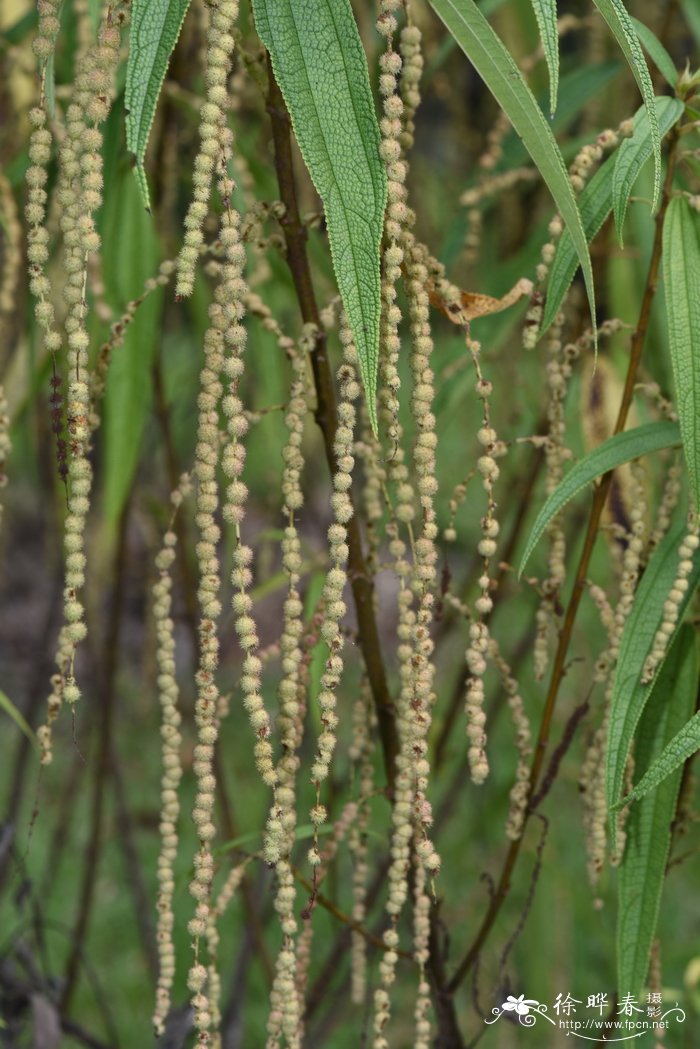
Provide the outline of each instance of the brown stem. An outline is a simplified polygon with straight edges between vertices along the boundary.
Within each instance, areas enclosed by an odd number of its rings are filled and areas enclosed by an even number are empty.
[[[310,356],[317,398],[315,417],[322,434],[326,457],[331,473],[335,472],[336,399],[327,350],[327,340],[321,324],[306,248],[307,232],[299,213],[293,164],[289,115],[268,59],[268,78],[269,88],[267,108],[271,118],[275,163],[280,193],[286,211],[281,223],[286,245],[286,257],[304,323],[315,325],[317,332],[314,349]],[[376,710],[382,746],[388,789],[393,792],[398,742],[393,706],[388,688],[374,609],[374,584],[366,565],[357,515],[354,513],[347,526],[349,554],[348,566],[358,625],[358,634]]]
[[[488,936],[510,888],[510,881],[524,835],[525,824],[532,813],[530,805],[538,783],[549,738],[555,705],[566,667],[567,655],[580,602],[585,588],[589,565],[599,528],[600,521],[613,475],[611,471],[604,475],[594,492],[584,543],[554,658],[552,672],[529,777],[528,802],[522,836],[510,845],[498,884],[474,941],[450,981],[449,990],[454,992],[476,960]],[[618,434],[624,430],[632,400],[655,294],[662,251],[663,222],[670,198],[679,132],[675,127],[669,137],[668,160],[661,201],[655,220],[655,236],[637,326],[631,338],[628,368],[614,432]]]

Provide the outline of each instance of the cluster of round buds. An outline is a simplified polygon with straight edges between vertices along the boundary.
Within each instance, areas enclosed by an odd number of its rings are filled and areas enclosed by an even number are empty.
[[[489,655],[499,672],[504,690],[507,696],[514,728],[518,760],[515,781],[510,793],[510,806],[506,824],[506,834],[510,840],[516,840],[521,836],[528,799],[529,783],[529,759],[532,753],[530,724],[518,683],[510,667],[501,654],[497,643],[494,638],[489,638]]]
[[[45,188],[47,176],[46,169],[51,153],[51,134],[46,125],[46,111],[39,106],[30,110],[30,122],[33,129],[30,137],[29,152],[30,165],[25,176],[28,192],[25,213],[29,227],[27,236],[28,244],[27,253],[29,265],[30,288],[36,300],[34,309],[37,322],[44,335],[44,342],[52,357],[52,391],[51,398],[52,430],[56,437],[57,456],[60,475],[65,484],[67,477],[66,444],[63,434],[63,401],[59,390],[61,379],[57,372],[56,355],[60,349],[62,340],[56,328],[54,306],[50,298],[51,289],[46,269],[49,253],[49,234],[45,224],[47,194]]]
[[[449,521],[443,532],[443,537],[446,542],[455,542],[457,537],[456,520],[458,512],[466,497],[468,485],[478,472],[474,469],[461,481],[456,484],[448,501],[449,517]]]
[[[400,36],[400,53],[403,62],[401,80],[401,95],[404,107],[403,128],[400,140],[404,153],[408,152],[414,144],[415,124],[415,114],[420,103],[420,83],[424,64],[421,49],[421,31],[417,26],[410,24],[402,29]]]
[[[605,779],[603,771],[605,767],[606,745],[609,715],[609,695],[606,695],[606,704],[603,722],[596,731],[586,752],[579,777],[579,789],[582,795],[587,867],[590,884],[595,886],[605,863],[607,844],[607,805],[605,791]]]
[[[687,531],[678,549],[679,562],[675,579],[663,606],[663,617],[652,643],[651,649],[645,661],[641,679],[642,683],[647,684],[652,681],[665,656],[671,639],[676,632],[679,614],[687,593],[695,556],[700,543],[700,523],[694,512],[689,515]]]
[[[422,551],[415,547],[415,576],[425,587],[434,583],[436,555],[433,544],[437,534],[433,501],[437,488],[435,459],[437,442],[433,409],[434,391],[434,375],[430,363],[433,346],[429,318],[429,299],[427,289],[428,273],[424,258],[425,253],[415,241],[412,234],[406,233],[404,239],[407,268],[406,292],[408,296],[411,339],[411,368],[413,381],[411,406],[416,428],[415,444],[413,453],[418,491],[423,518],[423,538],[428,549]]]
[[[280,1037],[284,1036],[289,1049],[296,1049],[300,1046],[301,1010],[297,989],[297,960],[294,937],[297,925],[294,913],[294,903],[296,895],[293,873],[289,861],[283,860],[276,865],[278,884],[274,905],[283,931],[283,942],[277,957],[274,980],[270,996],[270,1011],[267,1024],[268,1047],[279,1045]]]
[[[614,613],[604,589],[598,585],[588,581],[588,592],[594,603],[598,611],[600,619],[609,640],[612,638],[614,629]],[[594,679],[599,682],[605,679],[607,672],[602,676],[598,676],[598,666],[594,673]]]
[[[478,185],[464,191],[459,200],[460,204],[470,210],[477,207],[490,198],[512,188],[522,181],[534,181],[537,177],[537,172],[530,168],[516,168],[508,171],[490,175],[486,178],[482,178]]]
[[[503,156],[503,141],[511,127],[510,123],[504,113],[500,109],[493,124],[487,135],[486,146],[479,158],[478,165],[483,172],[489,172],[493,171]]]
[[[384,950],[379,965],[379,975],[380,985],[376,990],[374,996],[373,1049],[389,1049],[389,1043],[384,1033],[391,1014],[390,989],[395,979],[395,973],[398,957],[399,935],[393,925],[383,933]]]
[[[548,496],[557,487],[563,475],[564,463],[571,456],[565,441],[565,419],[564,408],[571,368],[571,363],[562,352],[561,334],[564,323],[564,314],[560,310],[547,333],[546,344],[547,355],[546,376],[549,396],[547,407],[548,433],[545,448],[546,478],[545,486]],[[546,672],[549,658],[549,641],[556,624],[558,595],[565,578],[566,537],[559,517],[555,517],[547,527],[548,561],[548,574],[542,585],[542,599],[536,615],[537,628],[533,649],[534,676],[537,681],[542,680]]]
[[[378,6],[379,12],[376,24],[377,31],[390,43],[398,27],[398,22],[395,13],[401,9],[403,5],[402,0],[379,0]]]
[[[672,400],[664,395],[658,383],[654,381],[639,382],[635,386],[635,392],[639,391],[650,399],[661,418],[676,422],[678,421],[678,415]]]
[[[431,1006],[430,987],[426,973],[426,966],[429,958],[430,918],[431,900],[426,888],[426,872],[423,864],[419,860],[415,864],[413,895],[414,899],[413,924],[413,956],[418,966],[419,980],[414,1011],[415,1027],[414,1049],[430,1049],[431,1041],[431,1025],[428,1016]]]
[[[217,161],[220,156],[222,131],[225,125],[228,103],[227,82],[235,43],[233,34],[238,17],[239,7],[237,0],[217,0],[210,5],[210,21],[207,33],[207,46],[205,72],[206,97],[200,111],[200,148],[194,164],[193,181],[193,196],[185,221],[185,233],[183,246],[178,257],[176,294],[185,297],[191,295],[194,287],[195,269],[204,240],[203,227],[208,211],[211,188]]]
[[[310,777],[317,786],[317,804],[310,814],[315,830],[325,821],[325,810],[318,802],[319,785],[329,775],[331,759],[335,748],[337,723],[335,691],[341,676],[343,664],[341,653],[343,642],[340,625],[346,611],[343,594],[347,580],[346,568],[349,552],[347,542],[347,525],[353,515],[353,506],[350,494],[354,462],[353,449],[353,436],[356,417],[354,402],[359,397],[360,389],[356,374],[357,357],[350,330],[344,318],[341,322],[340,335],[344,358],[338,372],[339,387],[338,420],[334,444],[336,467],[333,479],[333,494],[331,498],[333,521],[328,531],[329,548],[331,566],[327,573],[323,591],[324,617],[320,632],[330,651],[321,678],[318,699],[322,728]],[[316,835],[308,857],[313,866],[317,866],[320,861]]]
[[[211,893],[214,870],[211,842],[215,834],[214,818],[215,786],[213,763],[219,723],[219,694],[215,679],[219,658],[217,627],[221,612],[219,596],[221,582],[218,549],[221,530],[215,519],[219,504],[217,474],[220,444],[218,409],[222,394],[221,373],[224,361],[224,337],[218,322],[221,311],[220,302],[215,299],[209,310],[210,325],[204,336],[204,361],[200,376],[197,439],[195,451],[196,503],[196,522],[199,536],[196,548],[199,576],[198,601],[200,610],[199,629],[199,662],[196,678],[195,722],[197,727],[197,741],[194,765],[197,787],[193,816],[200,847],[195,859],[190,891],[196,902],[195,918],[190,924],[190,932],[195,941],[194,966],[198,964],[199,938],[206,935],[210,915]],[[200,1036],[210,1028],[202,1020],[210,1011],[200,987],[196,1023]]]
[[[365,678],[353,711],[353,739],[349,754],[350,759],[358,772],[357,792],[358,796],[358,817],[350,828],[349,849],[353,864],[353,897],[352,918],[357,925],[362,926],[366,917],[367,880],[369,872],[367,838],[367,829],[369,825],[369,800],[374,788],[374,773],[372,761],[373,737],[376,724],[376,719],[370,699],[368,684]],[[351,997],[354,1005],[365,1002],[367,961],[365,937],[353,929],[351,945]]]
[[[247,334],[243,321],[245,313],[245,300],[248,290],[243,274],[245,251],[240,232],[241,220],[239,213],[229,205],[222,216],[220,239],[225,258],[221,282],[214,291],[217,310],[211,322],[222,332],[226,349],[223,370],[228,386],[221,402],[226,423],[227,437],[222,456],[222,467],[228,482],[222,508],[224,519],[233,527],[236,543],[232,559],[231,581],[233,588],[232,604],[237,635],[244,654],[241,687],[244,697],[243,702],[256,738],[254,751],[257,768],[264,782],[273,788],[277,780],[270,740],[271,724],[261,693],[262,664],[258,651],[259,643],[256,625],[252,615],[252,600],[249,591],[252,581],[253,550],[241,540],[241,525],[245,516],[247,488],[242,479],[246,456],[244,440],[249,428],[249,421],[239,394],[239,387],[243,371]],[[230,201],[234,186],[223,171],[218,188],[223,199]]]
[[[603,594],[597,596],[596,590],[592,587],[592,593],[599,607],[609,635],[609,646],[597,659],[595,669],[595,678],[599,681],[605,680],[617,664],[622,636],[626,621],[632,608],[641,565],[646,525],[646,475],[640,461],[634,461],[630,467],[632,499],[629,512],[630,520],[629,534],[625,536],[625,542],[620,583],[620,594],[610,623],[610,611]],[[607,689],[611,697],[612,680]]]
[[[57,648],[57,663],[63,684],[49,699],[45,759],[50,752],[50,724],[62,701],[73,705],[81,695],[74,676],[75,647],[86,635],[82,604],[79,599],[85,580],[84,538],[92,477],[88,454],[90,431],[90,400],[88,362],[89,340],[85,324],[86,259],[98,249],[100,241],[94,225],[93,213],[101,203],[101,133],[95,125],[106,118],[111,100],[111,84],[119,60],[120,30],[106,15],[100,26],[97,43],[86,55],[76,75],[73,102],[67,107],[65,140],[61,148],[58,199],[61,206],[61,226],[64,238],[66,283],[63,294],[69,308],[65,323],[68,344],[67,434],[70,457],[68,472],[68,512],[65,524],[64,546],[66,554],[64,598],[64,623]],[[47,323],[53,324],[53,316],[47,313]],[[48,344],[52,352],[58,347]]]
[[[667,470],[662,493],[657,510],[654,525],[650,534],[644,554],[646,561],[659,544],[670,527],[672,518],[682,491],[683,483],[684,469],[681,456],[677,454],[675,458],[669,465]]]
[[[15,293],[22,267],[22,226],[19,219],[18,210],[10,181],[4,173],[0,171],[0,220],[3,230],[3,248],[0,263],[0,334],[4,331],[5,322],[14,314],[16,303]]]
[[[303,618],[303,607],[298,588],[301,569],[301,548],[294,515],[303,505],[301,478],[304,462],[302,447],[304,423],[307,410],[307,378],[306,351],[314,346],[316,335],[315,327],[307,325],[297,350],[280,332],[276,332],[280,344],[290,358],[293,376],[285,418],[288,435],[283,454],[284,466],[282,484],[286,522],[282,544],[282,563],[288,578],[288,586],[280,645],[282,661],[282,678],[278,690],[280,706],[279,728],[281,736],[282,756],[277,767],[277,782],[273,804],[268,819],[264,850],[267,861],[275,863],[277,875],[275,906],[283,930],[283,941],[277,957],[268,1024],[268,1045],[277,1045],[282,1034],[290,1046],[300,1044],[301,1016],[299,987],[307,968],[300,974],[294,910],[295,888],[287,857],[291,850],[296,819],[296,775],[299,765],[298,749],[303,730],[300,702]],[[309,923],[304,930],[312,935]]]
[[[531,296],[530,303],[525,316],[522,335],[522,345],[525,350],[534,350],[539,338],[543,311],[544,294],[539,290],[534,290]],[[550,236],[553,224],[558,228],[557,237],[561,232],[561,221],[557,215],[550,225]],[[552,245],[551,259],[554,255],[554,249]]]
[[[61,4],[60,0],[38,0],[37,4],[38,22],[36,35],[32,43],[32,49],[40,64],[42,84],[42,107],[44,102],[46,66],[55,49],[57,39],[60,28],[60,12]]]
[[[399,446],[401,433],[398,418],[398,392],[400,384],[398,369],[400,343],[398,329],[402,314],[396,302],[397,288],[404,256],[400,245],[402,230],[407,218],[406,195],[406,164],[402,158],[401,139],[404,105],[398,91],[398,77],[402,68],[401,54],[393,50],[392,39],[397,23],[393,12],[401,7],[399,0],[381,0],[377,25],[378,30],[386,39],[386,50],[379,59],[380,71],[379,87],[382,98],[383,114],[380,124],[381,136],[380,153],[387,171],[387,209],[385,219],[386,246],[384,252],[382,281],[381,360],[382,388],[380,392],[380,407],[388,428],[388,436],[395,449]]]
[[[596,662],[594,676],[597,681],[607,680],[603,722],[594,735],[583,762],[579,783],[583,799],[589,876],[591,884],[595,884],[605,861],[606,847],[607,808],[604,769],[610,707],[614,680],[611,671],[615,668],[619,655],[621,640],[626,621],[632,606],[640,568],[645,526],[645,477],[641,466],[637,461],[633,466],[634,497],[631,513],[631,533],[628,538],[623,559],[619,598],[611,622],[607,605],[598,597],[597,602],[603,610],[604,620],[609,630],[609,645]],[[618,824],[618,850],[611,863],[620,858],[623,841],[621,820]]]
[[[421,829],[422,839],[419,846],[419,854],[431,876],[437,873],[441,862],[427,834],[433,818],[427,796],[429,765],[427,758],[427,736],[431,723],[431,713],[435,698],[433,688],[434,676],[432,629],[437,555],[435,543],[438,531],[433,499],[437,491],[436,468],[437,436],[435,430],[433,371],[430,364],[433,347],[429,318],[427,251],[415,242],[412,233],[406,232],[404,236],[411,340],[412,410],[416,431],[413,453],[417,488],[422,514],[421,532],[413,542],[413,562],[411,578],[418,602],[411,626],[410,676],[406,683],[409,693],[404,715],[407,756],[414,761],[414,814],[416,826]]]
[[[153,1023],[157,1037],[162,1034],[170,1006],[170,995],[175,973],[175,950],[173,940],[174,918],[172,904],[174,893],[174,865],[178,846],[177,825],[180,809],[178,790],[182,774],[180,755],[181,736],[180,731],[181,717],[177,707],[178,689],[175,672],[175,649],[174,624],[171,616],[172,596],[171,568],[175,558],[176,537],[171,522],[155,561],[159,576],[153,588],[153,606],[156,634],[159,696],[161,712],[161,757],[162,763],[160,833],[161,842],[157,870],[159,887],[157,901],[157,940],[159,967]],[[185,475],[172,497],[174,513],[189,490],[189,478]]]
[[[474,621],[469,627],[469,643],[466,653],[466,660],[469,673],[466,685],[465,702],[465,711],[467,720],[468,758],[472,781],[477,784],[483,783],[488,776],[489,766],[485,748],[487,740],[485,728],[486,718],[484,707],[485,696],[483,679],[487,666],[486,658],[489,647],[489,634],[487,624],[482,621]]]
[[[303,731],[300,701],[300,672],[303,655],[301,641],[303,630],[303,606],[299,590],[301,566],[301,547],[294,514],[303,506],[301,475],[304,464],[302,449],[304,422],[307,410],[307,395],[306,340],[315,338],[315,328],[305,336],[296,352],[291,341],[280,335],[278,340],[290,356],[293,372],[292,383],[285,418],[288,436],[282,455],[284,462],[282,485],[286,523],[282,543],[282,564],[288,579],[280,644],[282,675],[278,691],[280,708],[279,727],[283,754],[277,768],[278,781],[269,823],[275,833],[266,838],[265,855],[268,862],[275,862],[281,857],[286,857],[291,849],[296,818],[295,803],[296,798],[295,781],[299,760],[297,752]]]

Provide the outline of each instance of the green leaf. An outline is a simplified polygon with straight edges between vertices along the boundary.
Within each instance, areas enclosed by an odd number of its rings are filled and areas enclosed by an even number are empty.
[[[645,707],[664,664],[658,668],[654,680],[649,683],[641,682],[644,664],[664,615],[663,605],[676,577],[678,568],[678,549],[685,534],[683,523],[668,532],[653,555],[641,579],[622,635],[611,700],[606,763],[606,802],[609,810],[613,809],[621,794],[626,763],[634,735]],[[700,551],[696,551],[693,560],[693,568],[688,578],[688,587],[679,605],[675,636],[680,628],[686,610],[700,579]],[[610,827],[614,847],[615,823],[614,819]],[[667,702],[670,693],[665,692]],[[672,641],[669,637],[669,649]]]
[[[619,897],[617,927],[618,986],[637,994],[645,985],[651,949],[656,929],[671,838],[671,825],[674,818],[682,770],[676,766],[654,793],[632,808],[626,823],[626,844],[618,879]],[[635,767],[650,772],[694,707],[698,678],[698,655],[695,631],[690,626],[683,626],[669,652],[640,722],[635,751]]]
[[[554,114],[557,104],[557,99],[559,75],[559,46],[557,24],[557,13],[556,0],[531,0],[538,26],[541,41],[549,74],[550,86],[550,113]]]
[[[377,431],[376,398],[381,304],[380,255],[387,190],[385,167],[379,153],[380,137],[369,80],[367,63],[349,0],[254,0],[253,7],[258,33],[269,52],[273,70],[289,110],[296,137],[312,179],[323,202],[336,279],[356,345],[372,428]]]
[[[549,189],[566,225],[584,274],[593,325],[595,329],[595,305],[592,270],[586,236],[577,204],[561,154],[548,123],[516,64],[506,48],[472,0],[431,0],[431,4],[494,96],[522,140]]]
[[[661,421],[644,425],[618,434],[605,441],[582,459],[571,469],[549,497],[539,513],[530,533],[519,569],[521,575],[535,546],[551,521],[574,496],[598,477],[629,461],[680,443],[680,430],[676,423]]]
[[[700,749],[700,712],[697,712],[666,745],[663,750],[637,783],[631,792],[614,806],[615,810],[645,797]],[[676,680],[673,691],[674,703],[681,688],[681,680]],[[695,698],[697,683],[697,676],[692,683],[691,698]]]
[[[661,139],[654,102],[653,86],[646,62],[635,28],[622,0],[593,0],[596,6],[615,36],[636,80],[649,115],[653,154],[655,159],[655,174],[652,212],[656,210],[661,181]]]
[[[665,216],[663,232],[663,268],[670,348],[676,389],[676,398],[683,446],[696,508],[700,506],[700,245],[694,213],[684,197],[671,199]]]
[[[650,128],[646,107],[642,107],[635,116],[633,135],[622,142],[615,156],[612,191],[616,230],[621,246],[624,222],[631,192],[641,168],[651,156],[652,149]],[[683,114],[684,106],[680,100],[667,97],[656,98],[656,109],[660,132],[662,139]]]
[[[106,383],[104,411],[104,521],[109,530],[116,525],[128,494],[140,456],[143,436],[150,408],[152,391],[152,365],[158,342],[163,293],[160,288],[146,297],[126,329],[123,341],[113,352]],[[123,170],[105,195],[104,243],[118,246],[118,250],[104,253],[103,270],[108,302],[119,315],[128,302],[143,295],[145,281],[156,274],[159,260],[159,245],[149,217],[139,205],[136,185],[128,170]]]
[[[678,79],[678,72],[673,60],[664,46],[647,26],[632,16],[631,20],[638,37],[642,45],[646,50],[659,71],[663,75],[670,87],[675,89]]]
[[[3,710],[12,720],[33,746],[38,747],[38,742],[35,734],[20,711],[4,692],[0,689],[0,710]]]
[[[135,172],[145,207],[150,210],[149,192],[143,164],[160,93],[170,59],[178,39],[190,0],[133,0],[132,6],[129,51],[127,66],[125,100],[127,145],[136,157]]]

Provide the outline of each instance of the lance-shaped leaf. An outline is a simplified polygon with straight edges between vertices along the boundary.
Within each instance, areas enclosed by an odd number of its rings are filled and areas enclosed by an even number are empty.
[[[622,143],[619,150],[605,161],[584,188],[579,198],[579,205],[586,236],[590,242],[600,230],[615,201],[621,213],[618,229],[621,229],[629,194],[639,171],[652,152],[651,136],[646,109],[642,106],[635,116],[633,136]],[[578,264],[577,253],[568,229],[565,229],[557,245],[556,253],[550,269],[547,297],[540,332],[545,332],[556,316],[575,274]],[[657,99],[660,128],[664,136],[679,118],[683,110],[681,104],[671,99]]]
[[[618,961],[618,986],[637,994],[645,984],[651,949],[656,929],[671,838],[671,825],[674,818],[682,770],[677,763],[655,792],[633,806],[626,823],[626,843],[618,879],[617,955]],[[670,745],[668,741],[677,738],[678,729],[693,711],[697,691],[698,673],[697,641],[693,627],[683,626],[669,652],[663,668],[659,674],[639,725],[635,750],[635,768],[649,773],[662,759]]]
[[[164,292],[159,288],[144,299],[125,328],[121,345],[113,353],[107,376],[104,405],[103,448],[103,521],[111,539],[128,497],[142,450],[152,396],[152,365],[157,346]],[[160,250],[153,223],[139,205],[138,191],[130,172],[125,169],[106,186],[103,214],[104,242],[119,244],[119,250],[105,254],[103,270],[107,299],[118,317],[125,304],[143,295],[145,282],[157,272]]]
[[[582,459],[568,472],[562,481],[551,494],[540,511],[530,533],[520,565],[519,574],[521,574],[535,546],[551,521],[573,497],[596,478],[629,461],[680,443],[680,433],[678,425],[667,420],[644,425],[618,434],[605,441]]]
[[[496,99],[523,142],[549,189],[571,236],[573,245],[583,271],[593,323],[595,329],[595,305],[592,270],[586,236],[577,204],[562,157],[548,122],[509,52],[476,5],[473,0],[430,0],[431,4]]]
[[[633,17],[631,20],[638,37],[642,45],[646,50],[659,71],[663,75],[670,87],[675,88],[678,80],[678,72],[673,60],[665,48],[648,26]]]
[[[550,88],[550,113],[554,114],[556,109],[557,101],[559,74],[559,55],[556,0],[531,0],[538,26],[541,41],[549,74]]]
[[[160,93],[169,62],[180,33],[190,0],[133,0],[131,19],[129,52],[127,64],[125,96],[127,145],[136,157],[135,172],[145,207],[150,210],[149,193],[143,163]]]
[[[665,746],[662,752],[653,762],[628,795],[619,801],[614,808],[616,810],[626,805],[644,798],[664,781],[700,749],[700,711],[691,718],[687,722]],[[691,698],[695,699],[697,688],[697,674],[692,683]],[[673,693],[675,703],[681,682],[676,680]]]
[[[258,33],[269,52],[273,70],[289,111],[297,140],[312,179],[323,202],[336,279],[357,348],[371,422],[376,433],[376,398],[381,300],[380,287],[380,251],[387,192],[385,168],[379,153],[380,137],[369,80],[367,63],[349,0],[254,0],[253,7]]]
[[[663,234],[663,267],[668,323],[669,339],[682,441],[696,507],[700,506],[700,248],[695,216],[685,198],[680,197],[671,199],[665,216]]]
[[[652,150],[651,133],[646,108],[642,107],[635,116],[633,135],[622,142],[615,156],[612,191],[616,230],[621,246],[624,221],[632,189],[642,167],[650,157]],[[656,98],[656,108],[660,132],[662,139],[683,114],[684,106],[680,100],[667,97]]]
[[[649,115],[653,154],[655,159],[655,169],[654,192],[652,204],[652,212],[656,209],[661,180],[661,138],[657,119],[652,82],[643,52],[632,21],[622,0],[594,0],[595,4],[616,38],[636,80]]]
[[[678,549],[686,531],[683,523],[668,532],[653,555],[641,579],[622,636],[610,707],[606,765],[606,802],[609,810],[613,809],[621,795],[625,768],[636,729],[663,665],[658,668],[653,680],[647,684],[642,679],[644,666],[655,636],[664,616],[664,604],[678,572]],[[688,586],[678,606],[678,614],[674,636],[680,628],[686,610],[700,579],[700,550],[695,552],[692,570],[687,580]],[[614,847],[615,819],[611,823],[611,835]]]

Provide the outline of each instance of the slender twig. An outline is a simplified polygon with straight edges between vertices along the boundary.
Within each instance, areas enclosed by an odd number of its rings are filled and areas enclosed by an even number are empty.
[[[268,59],[268,93],[267,108],[271,118],[275,163],[281,199],[285,207],[285,216],[280,220],[287,249],[286,257],[304,323],[314,325],[317,331],[314,349],[310,356],[317,398],[315,417],[322,434],[326,458],[332,474],[335,470],[336,398],[328,356],[326,335],[322,327],[306,248],[307,230],[300,217],[293,163],[289,115]],[[357,617],[359,641],[365,663],[378,721],[389,792],[393,791],[398,742],[392,702],[388,688],[375,615],[374,600],[374,584],[366,565],[357,515],[354,513],[347,525],[349,554],[348,562],[349,574]]]
[[[381,937],[374,934],[342,911],[330,900],[318,891],[311,881],[301,874],[297,868],[292,867],[292,874],[306,890],[314,895],[314,903],[320,905],[352,931],[358,933],[369,943],[381,950],[385,951],[389,949]],[[413,961],[413,953],[397,948],[392,948],[398,956]]]
[[[564,675],[573,629],[588,575],[588,568],[599,529],[600,521],[613,476],[611,471],[603,476],[594,492],[584,543],[559,638],[529,778],[528,807],[521,836],[510,845],[496,890],[475,939],[451,979],[448,989],[453,993],[469,971],[487,939],[509,891],[511,878],[520,850],[527,821],[532,814],[530,804],[537,787],[550,734],[555,705]],[[671,193],[679,131],[676,127],[670,134],[667,168],[660,205],[655,218],[655,236],[637,326],[631,337],[629,363],[614,432],[618,434],[625,429],[649,324],[651,310],[655,295],[662,250],[663,224]]]

